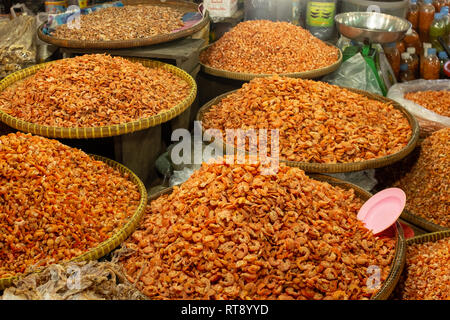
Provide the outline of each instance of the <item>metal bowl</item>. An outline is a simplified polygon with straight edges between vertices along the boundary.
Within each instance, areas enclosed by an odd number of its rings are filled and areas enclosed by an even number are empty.
[[[335,20],[337,28],[340,34],[350,39],[362,42],[379,43],[389,43],[398,41],[402,39],[407,31],[411,26],[410,22],[405,19],[386,14],[373,12],[349,12],[336,15]]]

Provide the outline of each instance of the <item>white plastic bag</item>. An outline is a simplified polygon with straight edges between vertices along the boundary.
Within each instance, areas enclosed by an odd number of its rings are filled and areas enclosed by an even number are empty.
[[[363,90],[377,94],[383,95],[375,75],[366,62],[360,53],[358,53],[341,64],[338,70],[322,78],[322,81],[335,85]]]
[[[403,83],[399,83],[391,87],[388,93],[387,97],[396,101],[399,103],[415,116],[418,121],[421,128],[422,134],[427,135],[433,132],[450,126],[450,117],[440,115],[417,104],[410,100],[405,99],[404,95],[409,92],[426,91],[431,90],[433,91],[450,90],[450,80],[426,80],[420,79]]]
[[[24,4],[16,4],[11,9],[11,14],[14,18],[0,25],[0,79],[16,71],[34,64],[36,63],[36,46],[35,35],[36,33],[35,18]],[[16,15],[16,9],[21,9],[22,13],[21,15]]]

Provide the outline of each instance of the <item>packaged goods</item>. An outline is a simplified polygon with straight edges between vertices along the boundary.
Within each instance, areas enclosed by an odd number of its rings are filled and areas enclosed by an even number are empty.
[[[100,9],[88,14],[82,14],[80,17],[80,27],[74,28],[67,24],[60,25],[50,34],[56,38],[73,40],[94,41],[101,41],[124,40],[146,38],[162,34],[167,34],[175,31],[183,27],[183,11],[169,7],[148,5],[136,5],[134,6],[124,6],[120,7],[114,6]]]
[[[450,128],[446,128],[435,132],[428,137],[422,142],[421,147],[420,155],[418,160],[407,174],[393,185],[400,188],[406,193],[407,197],[406,209],[412,213],[438,225],[450,228],[450,161]]]
[[[230,17],[236,12],[238,7],[237,0],[207,0],[203,2],[205,7],[209,12],[209,13],[212,18],[219,17]]]
[[[397,297],[403,300],[450,300],[450,282],[449,278],[450,270],[450,237],[448,237],[437,241],[414,244],[410,244],[407,248],[406,261],[404,276],[398,286]]]
[[[443,116],[450,117],[450,91],[433,91],[428,91],[409,92],[405,94],[405,98],[414,102],[422,106],[427,109],[437,113],[438,114]]]
[[[420,5],[419,10],[419,35],[422,42],[429,42],[429,33],[431,25],[434,19],[435,9],[433,5],[432,4],[432,0],[424,0],[422,4]]]
[[[36,31],[35,21],[35,17],[27,15],[20,15],[11,20],[0,24],[0,79],[5,77],[11,73],[34,64],[36,63],[36,45],[34,36]]]
[[[120,268],[116,263],[108,262],[89,261],[91,262],[73,262],[62,265],[58,264],[52,265],[46,268],[40,273],[32,273],[20,279],[15,281],[14,285],[4,290],[0,300],[142,300],[147,298],[141,293],[130,283],[126,279]]]
[[[303,162],[332,163],[340,163],[355,162],[378,158],[398,152],[407,145],[412,135],[412,129],[405,116],[391,105],[371,99],[362,95],[337,86],[315,81],[276,76],[264,78],[257,78],[243,85],[241,89],[227,96],[203,114],[203,127],[207,129],[212,128],[220,130],[262,128],[279,130],[279,139],[280,159]]]
[[[406,108],[410,112],[415,116],[419,123],[421,131],[425,136],[435,131],[446,127],[450,127],[450,117],[435,112],[435,111],[447,113],[450,107],[448,103],[448,91],[450,91],[450,80],[427,80],[420,79],[402,84],[397,84],[390,88],[388,93],[388,97],[396,101]]]
[[[132,62],[127,59],[100,54],[94,54],[56,61],[46,66],[13,87],[8,87],[0,93],[0,110],[12,116],[28,122],[42,125],[73,128],[78,127],[93,127],[120,124],[150,117],[169,109],[181,102],[189,95],[190,85],[174,73],[161,67],[148,68],[137,62]]]
[[[417,4],[417,0],[411,0],[410,3],[408,10],[407,16],[407,20],[411,23],[413,29],[416,30],[418,29],[419,11],[419,7]]]
[[[277,74],[302,72],[327,67],[338,61],[339,55],[339,50],[314,37],[305,29],[286,22],[273,22],[265,20],[254,20],[240,23],[226,34],[200,55],[200,61],[206,65],[219,69],[234,72],[261,74]]]
[[[124,174],[103,162],[95,160],[83,152],[64,145],[57,141],[28,134],[16,133],[0,136],[0,202],[1,206],[0,217],[0,278],[6,278],[18,275],[35,268],[72,259],[90,250],[109,238],[121,228],[136,213],[140,200],[140,194],[137,185],[130,180],[128,175]]]
[[[440,75],[440,63],[439,59],[436,54],[436,49],[434,48],[430,48],[423,64],[423,71],[422,78],[426,80],[434,80],[439,79]]]
[[[328,40],[332,38],[334,34],[335,30],[334,17],[336,13],[337,0],[308,0],[306,8],[306,28],[310,31],[312,35],[322,40]]]
[[[276,175],[260,175],[260,164],[204,164],[183,185],[173,188],[173,193],[163,195],[151,202],[139,228],[125,243],[124,249],[126,254],[119,262],[127,275],[127,279],[151,299],[368,299],[378,291],[367,284],[370,266],[379,266],[381,283],[388,277],[394,253],[395,239],[376,237],[355,217],[362,203],[352,189],[346,190],[307,177],[302,170],[281,165]]]

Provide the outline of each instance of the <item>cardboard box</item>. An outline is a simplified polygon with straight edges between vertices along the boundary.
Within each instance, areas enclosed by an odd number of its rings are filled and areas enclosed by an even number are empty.
[[[238,1],[236,0],[205,0],[204,3],[206,9],[208,10],[211,17],[226,17],[224,18],[230,17],[237,11],[238,5]]]

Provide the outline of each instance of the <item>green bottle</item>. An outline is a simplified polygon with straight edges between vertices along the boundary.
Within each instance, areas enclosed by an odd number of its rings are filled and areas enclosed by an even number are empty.
[[[434,49],[435,47],[437,51],[442,51],[444,50],[438,39],[440,37],[445,40],[446,32],[446,28],[442,13],[435,13],[434,21],[432,22],[429,33],[430,41]]]

